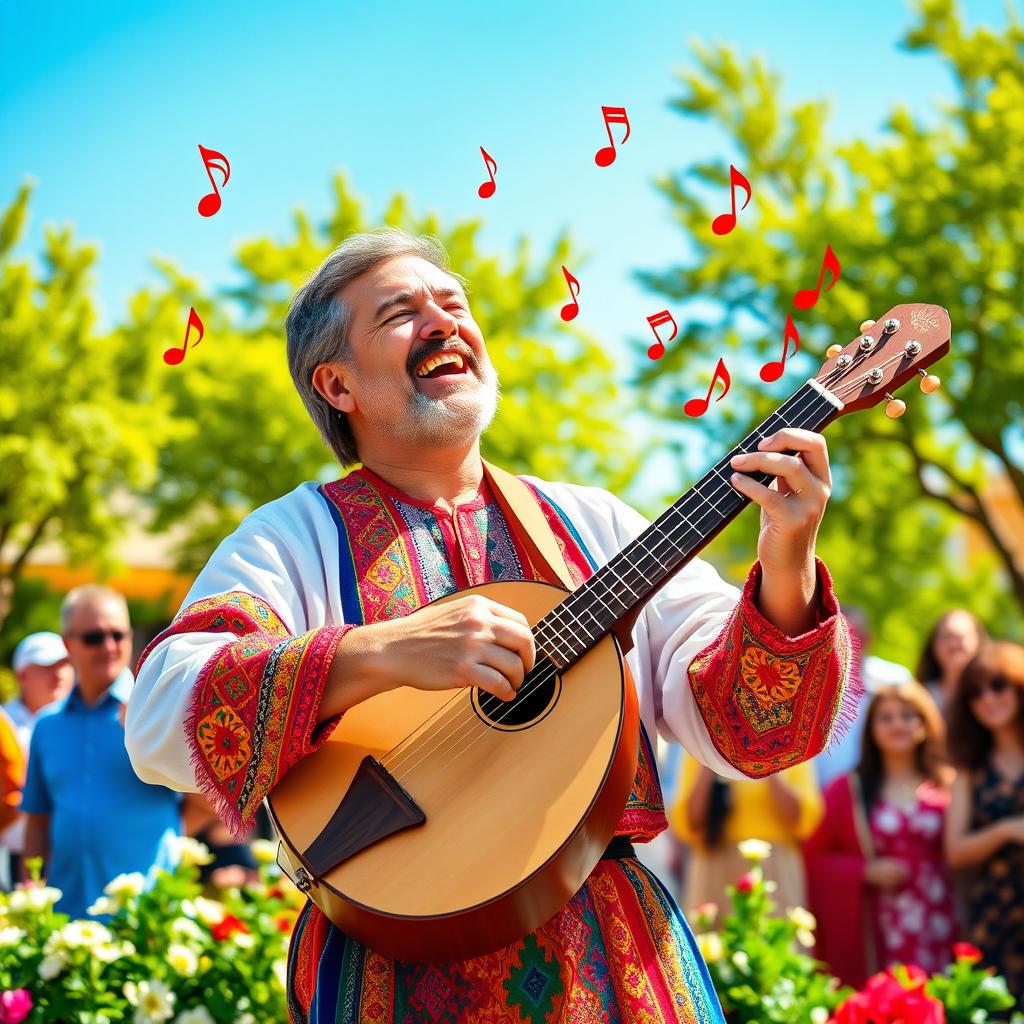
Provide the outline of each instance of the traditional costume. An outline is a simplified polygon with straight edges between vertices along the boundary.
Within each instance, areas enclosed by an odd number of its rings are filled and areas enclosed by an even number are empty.
[[[203,792],[237,831],[247,827],[262,799],[289,767],[324,741],[335,723],[317,724],[318,709],[334,653],[348,629],[404,615],[450,592],[489,581],[542,578],[496,501],[485,477],[476,496],[453,510],[403,494],[365,467],[325,486],[308,483],[254,512],[221,544],[195,582],[173,624],[144,651],[127,719],[127,742],[136,771],[147,781]],[[578,895],[535,932],[495,953],[448,965],[390,961],[350,939],[308,903],[293,934],[288,973],[289,1011],[294,1022],[441,1022],[517,1024],[524,1022],[721,1022],[721,1013],[709,976],[681,914],[662,884],[632,857],[603,858]],[[763,776],[813,756],[824,745],[840,709],[848,674],[849,640],[825,567],[818,562],[820,601],[815,628],[791,639],[765,620],[755,605],[761,570],[755,566],[742,593],[723,582],[708,564],[694,559],[653,597],[636,621],[628,663],[638,688],[643,732],[635,784],[617,831],[624,840],[647,841],[667,827],[649,738],[656,728],[724,777]],[[643,517],[604,490],[524,478],[549,523],[577,586],[647,527]]]

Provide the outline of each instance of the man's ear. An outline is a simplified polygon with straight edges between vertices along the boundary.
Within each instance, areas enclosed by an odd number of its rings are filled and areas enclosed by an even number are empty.
[[[318,364],[312,375],[312,384],[328,403],[341,412],[350,413],[355,410],[356,405],[354,397],[349,389],[350,372],[344,364],[336,362]]]

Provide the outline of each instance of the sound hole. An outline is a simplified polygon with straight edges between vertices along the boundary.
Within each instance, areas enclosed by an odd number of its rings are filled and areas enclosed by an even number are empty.
[[[473,705],[479,717],[491,727],[503,730],[518,730],[535,724],[549,713],[557,701],[561,686],[561,677],[548,661],[536,663],[533,670],[527,674],[514,700],[506,702],[482,690],[474,690]]]

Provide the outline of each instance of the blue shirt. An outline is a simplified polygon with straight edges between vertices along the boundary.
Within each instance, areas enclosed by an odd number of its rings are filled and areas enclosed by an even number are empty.
[[[86,705],[76,685],[67,698],[42,710],[32,735],[21,811],[50,816],[50,850],[48,882],[64,892],[56,908],[74,918],[86,916],[86,909],[102,894],[103,887],[119,874],[137,871],[146,873],[156,866],[170,868],[171,838],[180,831],[180,793],[141,782],[132,769],[126,750],[119,712],[134,684],[130,673],[122,673],[95,706]]]

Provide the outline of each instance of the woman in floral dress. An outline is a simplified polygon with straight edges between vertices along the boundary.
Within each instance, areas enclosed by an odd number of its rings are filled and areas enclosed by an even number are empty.
[[[856,771],[832,783],[825,791],[825,819],[805,846],[811,910],[818,920],[818,954],[845,983],[861,986],[869,974],[896,962],[917,964],[930,973],[941,969],[951,961],[951,946],[958,936],[951,883],[943,856],[943,826],[948,797],[942,770],[943,725],[937,707],[925,689],[915,681],[880,687],[868,707],[860,761]]]
[[[961,773],[954,786],[947,826],[946,850],[952,867],[973,869],[967,888],[969,913],[968,938],[983,951],[986,963],[1004,975],[1020,1006],[1024,1006],[1024,647],[999,642],[986,648],[967,665],[955,690],[950,716],[950,752]]]

